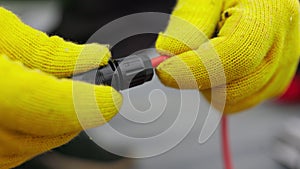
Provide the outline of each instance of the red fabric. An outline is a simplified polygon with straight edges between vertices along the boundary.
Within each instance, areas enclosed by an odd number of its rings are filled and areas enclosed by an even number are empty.
[[[278,101],[283,102],[289,103],[293,103],[297,102],[300,103],[300,73],[298,73],[294,78],[292,82],[287,90],[278,100]]]

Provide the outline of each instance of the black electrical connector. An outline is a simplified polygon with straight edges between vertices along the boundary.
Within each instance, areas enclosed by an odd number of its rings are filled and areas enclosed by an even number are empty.
[[[113,87],[117,90],[122,90],[134,87],[143,84],[148,81],[152,80],[154,73],[153,67],[151,61],[149,57],[145,55],[131,55],[125,58],[117,59],[113,60],[113,59],[110,60],[108,65],[83,73],[73,76],[73,80],[76,80],[85,82],[98,85],[108,85]]]

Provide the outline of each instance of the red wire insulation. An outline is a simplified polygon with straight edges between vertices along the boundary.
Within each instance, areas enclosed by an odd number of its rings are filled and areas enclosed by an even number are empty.
[[[223,155],[224,169],[233,169],[232,157],[231,154],[229,141],[228,130],[228,120],[226,116],[224,115],[221,120],[221,133],[222,147]]]
[[[154,68],[156,67],[162,62],[169,58],[168,56],[159,56],[151,59],[152,65]]]

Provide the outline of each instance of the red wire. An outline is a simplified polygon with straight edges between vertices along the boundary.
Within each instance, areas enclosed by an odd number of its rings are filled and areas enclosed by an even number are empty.
[[[152,65],[154,68],[156,67],[162,62],[169,58],[168,56],[159,56],[151,59]]]
[[[231,155],[229,142],[228,131],[227,117],[224,115],[221,120],[221,133],[222,147],[223,155],[224,169],[233,169],[232,157]]]

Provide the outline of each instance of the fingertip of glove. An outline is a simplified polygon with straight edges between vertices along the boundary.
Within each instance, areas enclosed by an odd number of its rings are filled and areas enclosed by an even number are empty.
[[[205,89],[209,87],[209,78],[204,67],[201,65],[201,61],[199,58],[198,54],[193,51],[189,51],[172,57],[168,59],[162,63],[157,67],[156,72],[161,82],[165,85],[171,87],[183,89]]]
[[[174,88],[179,88],[178,82],[179,84],[180,82],[180,69],[178,69],[178,62],[183,62],[176,56],[174,56],[161,63],[156,69],[156,73],[159,78],[160,81],[166,86],[168,86]]]
[[[160,82],[166,86],[175,88],[179,88],[179,86],[177,84],[175,79],[167,72],[162,69],[158,68],[156,69],[156,73],[159,78]]]
[[[155,46],[159,54],[160,53],[162,55],[173,56],[182,53],[186,51],[191,50],[189,47],[179,40],[175,38],[174,38],[162,33],[160,33],[156,42]]]
[[[108,64],[109,59],[110,61],[111,56],[110,49],[109,51],[108,45],[104,45],[95,43],[90,43],[92,44],[79,45],[81,49],[80,48],[80,52],[73,62],[74,62],[73,65],[74,63],[72,70],[73,73],[76,74],[80,73],[85,72],[92,69],[103,66]]]
[[[47,58],[39,59],[43,60],[43,61],[30,67],[41,69],[41,70],[54,75],[58,77],[67,77],[93,69],[107,64],[111,56],[111,54],[107,46],[95,43],[81,45],[70,42],[63,41],[63,45],[58,45],[61,47],[55,50],[55,58],[51,55]],[[45,57],[42,54],[41,57]]]
[[[112,87],[110,86],[96,86],[96,96],[97,102],[99,106],[100,111],[106,122],[110,121],[119,111],[121,107],[123,99],[122,95]]]
[[[92,44],[85,44],[83,49],[80,55],[81,55],[82,59],[87,60],[91,59],[99,63],[99,66],[103,66],[106,65],[111,57],[111,52],[110,54],[109,46],[108,45],[104,45],[95,43],[90,43]]]
[[[81,82],[73,82],[73,96],[75,111],[83,129],[87,129],[97,127],[106,123],[110,121],[119,111],[122,104],[122,95],[110,86],[97,85],[93,85]]]

